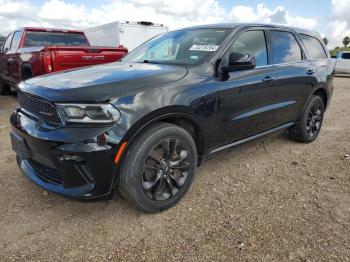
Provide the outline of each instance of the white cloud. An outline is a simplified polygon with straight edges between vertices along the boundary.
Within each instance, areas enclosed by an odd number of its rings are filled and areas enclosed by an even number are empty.
[[[16,1],[0,0],[0,17],[5,17],[11,19],[25,18],[28,19],[34,14],[35,14],[37,8],[26,1]]]
[[[68,21],[72,23],[79,22],[85,19],[85,16],[87,13],[85,6],[68,3],[65,2],[60,0],[50,0],[52,1],[45,2],[41,8],[38,14],[38,17],[44,21],[56,22],[63,21]]]
[[[243,5],[234,6],[229,14],[228,13],[228,18],[233,21],[244,22],[250,22],[269,23],[291,25],[297,27],[312,29],[316,28],[317,21],[313,19],[290,15],[288,11],[283,7],[279,6],[272,10],[268,8],[262,4],[258,4],[255,11],[251,6],[241,6]]]
[[[331,21],[328,25],[327,30],[327,37],[330,41],[330,45],[331,47],[338,46],[342,46],[342,41],[345,36],[350,36],[350,17],[349,13],[350,7],[350,0],[332,0],[332,17]]]
[[[332,7],[333,13],[336,18],[336,19],[341,20],[347,21],[347,23],[350,23],[350,18],[349,14],[350,6],[350,0],[332,0],[331,3],[332,3]]]
[[[269,9],[263,4],[259,4],[255,7],[244,5],[233,5],[231,10],[227,10],[216,0],[114,0],[95,8],[89,8],[82,4],[77,4],[71,3],[67,0],[46,0],[42,6],[36,6],[25,0],[0,0],[0,33],[5,34],[18,27],[27,26],[38,26],[62,28],[70,28],[83,29],[88,27],[118,20],[122,20],[139,21],[139,20],[150,21],[167,25],[172,29],[199,24],[203,24],[225,22],[255,22],[284,24],[306,28],[315,28],[317,23],[316,20],[292,15],[282,6],[278,6],[273,9]],[[339,0],[345,2],[350,2],[345,0]]]

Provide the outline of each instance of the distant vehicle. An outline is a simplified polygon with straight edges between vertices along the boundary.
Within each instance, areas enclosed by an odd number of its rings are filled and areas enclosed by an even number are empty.
[[[338,75],[343,75],[350,76],[350,52],[348,51],[342,51],[344,52],[339,52],[337,55],[337,60],[335,70],[335,74]]]
[[[41,28],[22,28],[13,32],[8,35],[0,53],[0,95],[9,94],[11,87],[15,87],[21,81],[37,76],[58,71],[80,67],[117,61],[125,55],[128,51],[125,47],[115,48],[91,47],[83,31],[71,30],[61,30]]]
[[[121,45],[125,46],[130,51],[151,38],[157,35],[164,33],[168,31],[167,27],[161,24],[157,24],[150,22],[140,21],[142,22],[117,21],[110,23],[101,25],[84,30],[87,37],[91,44],[97,46],[106,46],[115,47]]]
[[[5,41],[6,37],[2,36],[0,36],[0,47],[2,47],[2,46]]]
[[[73,198],[88,199],[111,196],[114,190],[118,189],[122,196],[137,208],[147,212],[158,212],[175,205],[187,192],[193,180],[196,168],[207,156],[263,136],[288,131],[290,138],[303,143],[310,143],[317,138],[322,126],[325,111],[332,96],[334,65],[319,34],[311,31],[287,27],[256,24],[218,24],[187,28],[166,33],[154,38],[135,49],[117,63],[79,69],[36,78],[20,83],[18,96],[19,106],[11,117],[11,138],[19,167],[28,178],[45,189]]]

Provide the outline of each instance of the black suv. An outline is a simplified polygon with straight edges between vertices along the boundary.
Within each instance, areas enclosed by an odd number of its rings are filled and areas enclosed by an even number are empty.
[[[180,200],[190,187],[196,168],[206,156],[219,151],[262,136],[287,130],[291,139],[305,143],[313,142],[319,134],[325,110],[331,97],[334,66],[318,33],[285,27],[257,24],[218,24],[187,28],[160,35],[143,44],[118,62],[68,71],[35,78],[19,84],[18,98],[20,106],[11,116],[12,131],[11,136],[13,147],[17,154],[17,161],[24,174],[41,187],[72,198],[87,199],[113,195],[115,188],[134,206],[146,212],[156,212],[169,208]]]

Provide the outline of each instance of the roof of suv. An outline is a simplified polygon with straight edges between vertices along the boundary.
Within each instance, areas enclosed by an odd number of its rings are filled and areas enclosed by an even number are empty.
[[[320,34],[315,31],[304,29],[293,27],[282,25],[271,24],[255,23],[218,23],[216,24],[211,24],[195,26],[188,27],[185,29],[190,29],[211,28],[221,28],[221,29],[225,28],[232,29],[240,27],[240,28],[249,27],[266,27],[284,29],[291,29],[297,32],[297,33],[310,35],[315,37],[320,38]]]

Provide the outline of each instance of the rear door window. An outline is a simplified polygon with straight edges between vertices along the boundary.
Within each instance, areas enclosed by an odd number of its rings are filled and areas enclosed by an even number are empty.
[[[302,60],[302,51],[299,45],[294,36],[291,32],[283,31],[270,31],[270,42],[272,53],[272,64],[290,63],[297,62]]]
[[[328,58],[328,57],[322,45],[319,40],[311,36],[301,34],[302,41],[311,59],[315,59]]]
[[[6,51],[10,50],[12,40],[13,36],[13,34],[10,34],[7,38],[4,44],[2,49],[3,51],[8,50]]]
[[[249,53],[255,56],[256,62],[256,66],[264,66],[268,64],[267,48],[266,43],[265,35],[264,31],[260,30],[258,31],[248,31],[241,34],[238,38],[232,45],[229,53],[235,52],[244,53]]]

